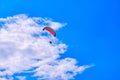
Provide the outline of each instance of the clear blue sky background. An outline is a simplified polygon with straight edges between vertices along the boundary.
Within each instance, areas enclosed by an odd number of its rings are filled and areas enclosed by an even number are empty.
[[[77,59],[79,63],[78,62],[79,65],[90,64],[92,63],[96,65],[95,66],[89,69],[87,69],[83,74],[75,76],[75,80],[120,80],[120,1],[118,0],[0,0],[0,17],[5,17],[14,15],[24,13],[30,16],[43,17],[47,17],[51,18],[55,21],[68,23],[67,26],[57,31],[57,36],[60,40],[69,45],[68,50],[63,56],[64,57],[70,57],[75,58]]]

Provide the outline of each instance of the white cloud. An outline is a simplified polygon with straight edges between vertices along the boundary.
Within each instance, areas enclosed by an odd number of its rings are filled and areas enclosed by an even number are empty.
[[[84,71],[85,69],[91,67],[88,65],[82,66],[78,66],[76,65],[77,61],[75,59],[71,58],[69,58],[59,59],[61,54],[65,53],[66,49],[67,49],[67,45],[62,43],[59,43],[59,40],[56,38],[52,38],[53,42],[54,41],[56,42],[52,44],[48,43],[50,42],[48,41],[52,39],[48,36],[45,36],[42,31],[43,27],[48,26],[50,26],[56,30],[64,26],[64,24],[60,24],[59,22],[54,22],[48,19],[38,18],[34,17],[32,18],[27,16],[23,14],[19,15],[17,15],[12,17],[2,18],[0,18],[0,23],[3,23],[1,27],[0,25],[0,80],[7,80],[7,77],[5,76],[9,76],[11,80],[15,78],[11,76],[15,75],[13,74],[19,74],[25,72],[30,72],[34,73],[34,74],[30,76],[39,77],[38,80],[44,79],[55,80],[68,80],[72,78],[78,73],[80,73]],[[25,80],[26,77],[17,77],[21,80]]]
[[[60,26],[65,26],[66,24],[67,23],[62,24],[57,22],[54,22],[50,21],[49,27],[50,26],[54,29],[56,30],[60,28],[62,27]]]
[[[17,76],[15,77],[19,80],[26,80],[26,77],[24,76]]]

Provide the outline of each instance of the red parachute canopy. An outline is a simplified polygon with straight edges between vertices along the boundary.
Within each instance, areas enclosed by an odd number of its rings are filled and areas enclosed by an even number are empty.
[[[44,26],[43,31],[46,30],[52,34],[54,36],[56,36],[56,34],[54,30],[50,27],[45,27]]]

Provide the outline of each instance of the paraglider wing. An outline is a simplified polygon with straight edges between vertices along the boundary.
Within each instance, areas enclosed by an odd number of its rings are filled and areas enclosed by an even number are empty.
[[[47,30],[48,31],[54,36],[56,36],[56,34],[54,30],[53,29],[49,27],[45,27],[44,29],[43,27],[43,30]]]

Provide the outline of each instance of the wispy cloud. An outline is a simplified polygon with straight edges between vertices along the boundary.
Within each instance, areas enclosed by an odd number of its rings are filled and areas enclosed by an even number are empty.
[[[15,74],[19,74],[24,72],[28,73],[31,72],[34,74],[30,76],[37,77],[38,77],[38,80],[44,79],[51,80],[68,80],[72,78],[78,73],[80,73],[84,71],[85,69],[90,67],[89,65],[81,66],[76,65],[77,61],[76,60],[72,58],[68,58],[60,59],[60,54],[66,53],[65,52],[67,48],[67,45],[63,43],[53,43],[52,45],[49,43],[50,37],[46,36],[41,33],[43,33],[42,29],[46,26],[50,26],[56,30],[64,26],[66,24],[62,24],[58,22],[54,22],[48,19],[46,19],[39,17],[40,18],[34,17],[29,17],[23,14],[19,15],[5,18],[0,18],[0,23],[2,23],[2,25],[0,27],[0,80],[8,80],[8,78],[12,80],[15,77],[11,77]],[[26,77],[21,77],[20,75],[19,79],[21,80],[25,80]],[[57,42],[59,42],[59,40],[55,38],[52,39],[56,41]],[[37,37],[34,35],[38,35]]]

